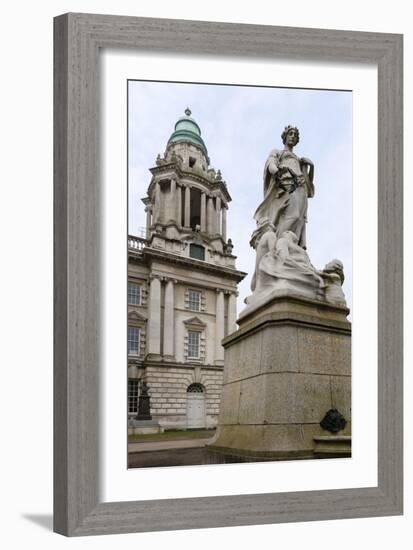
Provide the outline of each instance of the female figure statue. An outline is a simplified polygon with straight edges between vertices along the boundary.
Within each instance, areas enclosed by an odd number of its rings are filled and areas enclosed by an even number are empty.
[[[323,271],[317,270],[312,264],[306,250],[305,228],[308,202],[308,197],[314,196],[314,167],[310,159],[296,157],[293,149],[299,140],[299,131],[296,127],[287,126],[281,135],[284,145],[284,150],[273,150],[267,159],[264,170],[264,198],[254,215],[257,225],[250,242],[256,253],[255,271],[251,283],[253,294],[245,300],[249,307],[255,307],[263,304],[273,296],[284,293],[332,303],[341,307],[346,307],[344,295],[341,286],[344,279],[342,262],[335,260],[326,265]]]
[[[307,218],[307,199],[314,196],[314,165],[308,158],[299,158],[293,151],[294,146],[299,142],[299,130],[295,127],[287,126],[281,135],[284,146],[283,150],[272,150],[265,164],[264,171],[264,199],[255,212],[254,218],[259,226],[268,222],[274,225],[277,237],[287,231],[293,231],[296,235],[300,246],[305,249],[306,245],[305,226]]]

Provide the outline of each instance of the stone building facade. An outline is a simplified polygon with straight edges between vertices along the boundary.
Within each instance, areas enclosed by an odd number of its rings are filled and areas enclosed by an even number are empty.
[[[211,428],[217,424],[224,367],[224,349],[221,344],[222,339],[236,329],[236,308],[237,284],[247,275],[236,269],[231,239],[227,239],[227,210],[231,198],[220,172],[213,169],[199,127],[188,108],[183,116],[178,120],[162,157],[158,154],[146,195],[142,200],[146,213],[146,227],[144,237],[128,236],[128,414],[130,419],[135,418],[138,411],[139,392],[144,381],[149,387],[151,415],[164,428]]]

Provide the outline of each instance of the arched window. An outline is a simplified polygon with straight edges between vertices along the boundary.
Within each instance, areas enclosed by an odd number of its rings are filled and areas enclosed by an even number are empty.
[[[203,260],[204,262],[205,258],[205,249],[203,246],[196,244],[190,244],[190,257],[196,259]]]
[[[192,383],[189,387],[188,385],[187,392],[190,393],[204,393],[205,390],[203,385],[199,383]]]

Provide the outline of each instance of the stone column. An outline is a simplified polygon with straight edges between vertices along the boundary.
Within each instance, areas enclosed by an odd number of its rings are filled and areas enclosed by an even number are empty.
[[[165,292],[164,315],[164,336],[163,355],[168,357],[173,358],[174,354],[174,285],[176,281],[172,279],[167,279],[166,282]]]
[[[182,186],[179,185],[177,188],[177,223],[180,228],[182,225]]]
[[[215,332],[215,364],[223,364],[224,358],[224,349],[221,342],[224,337],[225,322],[224,297],[224,292],[220,289],[216,289],[217,294],[216,297],[216,309]]]
[[[216,198],[216,231],[217,233],[221,233],[221,199],[218,195]]]
[[[176,181],[175,179],[171,179],[170,186],[170,198],[169,205],[170,203],[169,214],[169,219],[176,221]]]
[[[235,292],[230,292],[229,296],[228,305],[228,334],[230,334],[235,331],[237,330],[236,320],[237,316],[237,293]]]
[[[185,224],[184,222],[185,227],[190,227],[190,187],[186,185],[185,190]]]
[[[206,231],[206,193],[202,192],[201,193],[201,204],[200,221],[201,231],[204,232]]]
[[[209,194],[207,202],[207,232],[210,233],[214,233],[213,214],[213,196]]]
[[[145,209],[146,215],[146,238],[148,238],[150,230],[151,224],[151,206],[147,205]]]
[[[148,331],[148,344],[147,346],[149,354],[153,354],[160,355],[161,331],[161,282],[159,276],[152,276],[150,286],[149,310]]]
[[[224,203],[223,205],[222,212],[222,236],[225,243],[227,239],[227,221],[226,217],[227,211],[227,207]]]
[[[161,221],[161,215],[160,192],[161,194],[160,185],[158,181],[155,183],[154,196],[154,204],[153,219],[153,223],[160,223]]]

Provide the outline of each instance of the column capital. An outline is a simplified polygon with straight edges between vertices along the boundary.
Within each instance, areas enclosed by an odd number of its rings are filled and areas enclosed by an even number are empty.
[[[152,281],[156,279],[160,281],[163,279],[162,275],[158,274],[150,274],[149,277],[149,281]]]
[[[178,283],[178,280],[174,278],[167,276],[163,276],[162,279],[162,281],[167,283],[170,282],[174,284]]]
[[[222,293],[226,292],[223,290],[225,289],[219,288],[215,288],[215,290],[217,294]]]
[[[239,292],[235,290],[231,290],[227,289],[224,291],[225,295],[232,295],[236,297],[237,297],[239,293],[237,293]]]

